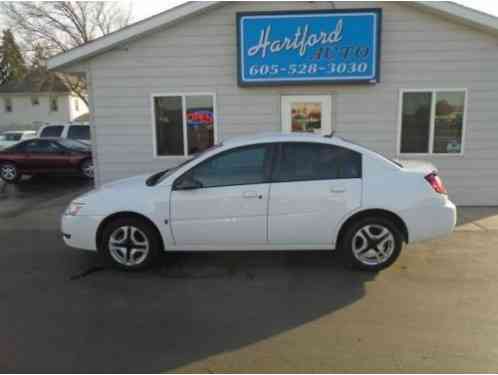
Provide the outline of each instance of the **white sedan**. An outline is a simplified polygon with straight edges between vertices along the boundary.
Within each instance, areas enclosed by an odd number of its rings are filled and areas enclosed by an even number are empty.
[[[18,131],[7,131],[3,133],[0,137],[0,150],[8,148],[15,145],[20,142],[25,140],[34,138],[37,132],[33,131],[26,131],[20,130]]]
[[[339,250],[348,264],[365,270],[377,270],[387,267],[397,259],[404,243],[419,241],[449,234],[454,228],[456,221],[456,207],[448,198],[444,185],[431,164],[420,162],[396,163],[374,152],[335,136],[327,137],[298,134],[281,134],[256,136],[224,142],[171,169],[151,175],[133,177],[105,185],[74,200],[67,209],[62,219],[62,233],[66,244],[72,247],[99,252],[116,266],[128,270],[139,269],[149,265],[162,251],[267,250]]]

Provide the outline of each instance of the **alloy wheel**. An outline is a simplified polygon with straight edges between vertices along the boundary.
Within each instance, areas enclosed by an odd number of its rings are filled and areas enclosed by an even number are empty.
[[[132,226],[121,226],[113,231],[109,237],[108,246],[110,254],[115,261],[125,266],[129,267],[138,266],[146,260],[149,253],[150,247],[149,241],[145,233],[136,227]]]
[[[92,162],[88,161],[83,164],[81,169],[84,175],[89,178],[93,178],[94,176],[94,166]]]
[[[17,170],[15,166],[11,164],[3,164],[1,168],[1,175],[4,180],[9,181],[13,181],[16,179],[17,175]]]
[[[376,266],[387,262],[393,254],[396,245],[393,233],[385,226],[378,224],[370,224],[362,227],[354,234],[352,241],[352,248],[355,258],[363,264],[369,266]]]

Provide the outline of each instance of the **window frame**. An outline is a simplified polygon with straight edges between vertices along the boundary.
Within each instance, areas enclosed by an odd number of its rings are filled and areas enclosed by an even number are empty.
[[[464,156],[465,141],[468,106],[468,88],[427,88],[425,89],[401,89],[399,92],[398,104],[397,147],[396,152],[398,157],[412,156],[417,157],[431,156],[442,157],[459,157]],[[406,93],[431,93],[431,108],[429,130],[429,149],[427,153],[401,153],[401,146],[403,103],[403,95]],[[462,121],[462,132],[460,153],[434,153],[434,138],[435,130],[436,108],[436,100],[438,92],[464,92],[464,109]]]
[[[215,146],[218,142],[218,121],[217,110],[216,93],[212,92],[187,92],[185,93],[152,93],[150,96],[150,110],[152,131],[153,143],[153,159],[186,159],[192,156],[192,154],[188,154],[188,143],[187,120],[187,116],[186,105],[187,103],[186,96],[211,96],[213,101],[213,113],[214,119],[213,123],[214,141]],[[182,106],[183,134],[184,143],[183,146],[183,155],[158,155],[157,150],[157,138],[155,104],[155,99],[158,97],[181,97]]]
[[[91,130],[89,125],[76,125],[72,124],[74,125],[69,125],[67,128],[66,138],[72,140],[83,140],[90,141],[91,139]],[[82,128],[87,128],[88,130],[88,138],[71,138],[71,130],[74,129],[84,129]]]
[[[65,130],[65,126],[63,125],[45,125],[41,130],[39,136],[40,139],[47,138],[59,138],[63,137]],[[50,128],[61,128],[60,134],[58,135],[51,135],[45,136],[43,133]]]
[[[258,183],[231,184],[227,185],[214,186],[198,188],[201,189],[210,189],[240,186],[267,184],[272,183],[276,159],[276,156],[278,143],[270,142],[265,142],[261,143],[257,143],[237,146],[217,153],[203,160],[192,166],[186,171],[185,171],[175,178],[172,184],[172,191],[181,191],[184,189],[178,189],[177,184],[186,176],[192,172],[195,168],[199,167],[215,158],[221,157],[224,155],[236,152],[239,150],[248,148],[265,147],[267,152],[269,153],[268,158],[264,160],[263,164],[265,181]]]
[[[50,95],[49,98],[49,111],[50,113],[54,113],[59,112],[59,107],[60,109],[59,102],[59,97],[56,95]],[[55,103],[55,106],[52,106],[53,103]],[[52,101],[55,100],[55,102]]]
[[[328,181],[351,180],[357,180],[355,179],[363,180],[363,164],[363,154],[357,151],[350,148],[339,145],[318,142],[300,141],[286,141],[282,142],[275,143],[274,159],[272,166],[271,183],[290,183],[307,182]],[[347,150],[355,153],[359,155],[360,165],[360,172],[359,177],[347,177],[325,178],[296,179],[280,180],[280,168],[282,163],[283,147],[289,144],[309,144],[318,146],[319,145]]]

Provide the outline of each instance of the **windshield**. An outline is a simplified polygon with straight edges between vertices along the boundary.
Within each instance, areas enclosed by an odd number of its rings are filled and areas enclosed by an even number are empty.
[[[184,161],[178,165],[172,168],[164,170],[160,172],[156,173],[149,177],[146,181],[146,186],[154,186],[161,182],[172,174],[180,168],[193,161],[197,159],[209,151],[222,146],[222,143],[220,143],[210,147],[205,150],[193,155],[192,157]]]
[[[61,139],[57,141],[65,147],[71,149],[71,150],[82,151],[90,151],[90,147],[84,143],[74,140],[65,139]]]

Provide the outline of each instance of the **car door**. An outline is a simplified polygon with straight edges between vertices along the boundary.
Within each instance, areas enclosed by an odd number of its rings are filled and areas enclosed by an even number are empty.
[[[263,144],[241,147],[222,152],[200,163],[175,181],[171,197],[171,226],[175,243],[180,246],[232,246],[236,248],[267,243],[267,216],[272,146]]]
[[[299,246],[311,246],[324,247],[331,246],[335,241],[338,225],[347,214],[360,206],[362,191],[362,171],[361,154],[354,151],[333,145],[318,143],[291,142],[279,144],[278,159],[274,172],[270,192],[268,233],[270,245]]]
[[[38,139],[36,140],[30,141],[25,145],[26,161],[30,167],[29,169],[36,173],[37,172],[64,172],[69,170],[71,166],[69,160],[66,150],[55,141],[43,139]]]

